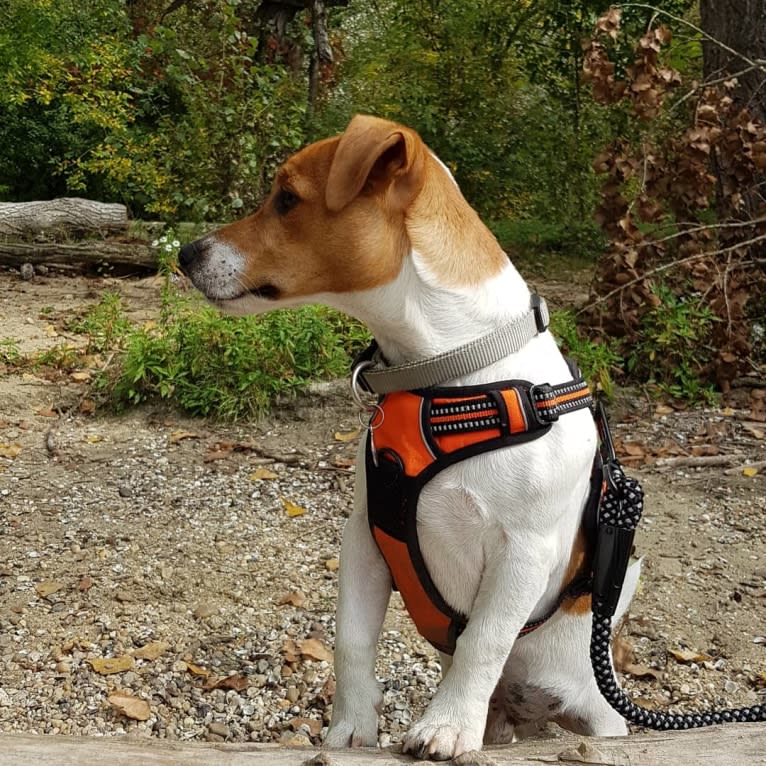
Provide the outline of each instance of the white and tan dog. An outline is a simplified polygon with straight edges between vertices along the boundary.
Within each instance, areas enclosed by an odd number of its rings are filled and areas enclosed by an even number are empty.
[[[462,196],[449,172],[411,129],[377,118],[357,115],[341,136],[319,141],[296,154],[279,169],[270,196],[257,212],[181,249],[181,268],[212,303],[229,313],[248,314],[310,302],[324,303],[365,321],[391,364],[434,356],[483,335],[529,309],[531,292],[494,238]],[[452,658],[443,657],[444,677],[425,714],[404,737],[404,750],[423,757],[446,760],[491,742],[510,742],[515,725],[523,729],[552,720],[584,735],[626,734],[625,722],[599,695],[589,663],[590,604],[568,603],[532,635],[516,639],[522,625],[549,612],[573,573],[583,566],[584,547],[581,522],[597,440],[593,417],[585,408],[562,417],[543,438],[473,457],[443,470],[424,487],[418,505],[417,527],[427,570],[448,603],[470,617]],[[390,573],[373,539],[367,522],[364,459],[359,460],[354,512],[347,523],[342,546],[335,654],[337,689],[327,746],[375,746],[382,696],[375,675],[376,644],[392,588]],[[512,379],[558,385],[572,376],[550,333],[543,331],[506,359],[445,385],[462,385]],[[630,569],[618,615],[623,612],[636,586],[638,567]]]

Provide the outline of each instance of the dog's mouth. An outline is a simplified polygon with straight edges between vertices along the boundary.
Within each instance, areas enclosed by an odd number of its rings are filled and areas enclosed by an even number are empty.
[[[271,283],[265,283],[249,290],[249,294],[250,294],[258,298],[262,298],[268,300],[277,300],[281,294],[281,290],[275,285]]]

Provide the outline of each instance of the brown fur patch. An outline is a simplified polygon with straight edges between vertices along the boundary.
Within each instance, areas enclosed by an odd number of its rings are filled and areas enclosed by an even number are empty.
[[[277,286],[281,297],[294,298],[325,292],[352,292],[378,287],[395,279],[411,247],[417,250],[441,285],[454,287],[477,284],[498,273],[508,260],[496,241],[413,130],[377,118],[355,117],[345,135],[316,142],[290,158],[277,173],[270,196],[257,212],[216,232],[216,238],[236,248],[245,257],[244,286],[250,290],[266,284]],[[277,203],[283,189],[297,195],[299,201],[288,212],[280,212]],[[354,187],[348,201],[343,194],[344,183]],[[329,190],[332,205],[328,205],[328,185],[331,176],[334,189]]]
[[[575,539],[569,562],[561,587],[565,589],[575,578],[585,576],[590,568],[589,546],[585,532],[581,526]],[[580,615],[589,612],[592,606],[592,595],[588,593],[575,598],[566,598],[561,606],[562,610],[569,614]]]

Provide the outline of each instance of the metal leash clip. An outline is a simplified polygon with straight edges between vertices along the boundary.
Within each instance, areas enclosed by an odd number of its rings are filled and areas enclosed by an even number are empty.
[[[372,432],[381,426],[385,416],[382,407],[378,404],[365,401],[363,397],[365,390],[360,379],[360,375],[367,369],[376,365],[372,360],[365,360],[358,363],[353,367],[351,377],[351,393],[353,400],[359,408],[358,416],[361,427],[367,431]],[[369,413],[369,417],[364,416]]]

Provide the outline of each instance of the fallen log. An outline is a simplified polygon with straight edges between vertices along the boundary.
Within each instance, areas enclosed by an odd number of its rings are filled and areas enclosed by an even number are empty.
[[[23,263],[42,264],[78,264],[86,266],[96,266],[106,263],[110,265],[134,267],[153,270],[157,268],[157,255],[155,250],[146,244],[136,243],[127,244],[108,241],[98,241],[93,240],[74,243],[61,244],[53,243],[20,243],[0,242],[0,264],[19,268]]]
[[[290,748],[264,744],[182,743],[143,737],[81,738],[77,737],[0,735],[0,766],[103,766],[106,762],[110,766],[186,766],[310,766],[397,766],[416,763],[413,759],[386,749],[364,749],[321,752],[313,748]],[[480,759],[463,756],[453,763],[460,766],[538,766],[542,763],[575,764],[599,764],[605,766],[747,766],[764,763],[766,751],[766,724],[747,723],[713,727],[683,732],[655,732],[616,738],[585,738],[568,735],[562,738],[526,741],[503,747],[487,747]]]
[[[123,205],[103,203],[80,198],[61,198],[53,200],[21,202],[0,202],[0,237],[27,238],[31,235],[46,234],[103,233],[126,232],[128,224],[127,208]]]

